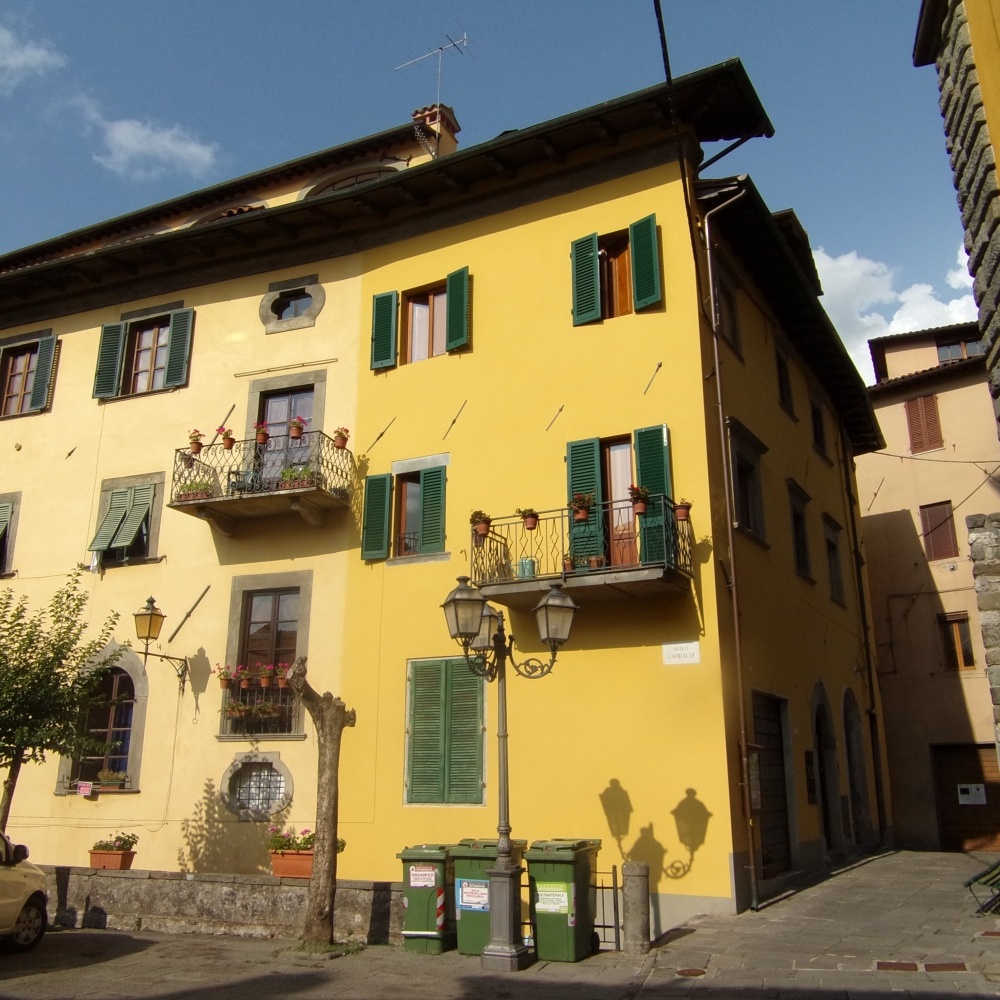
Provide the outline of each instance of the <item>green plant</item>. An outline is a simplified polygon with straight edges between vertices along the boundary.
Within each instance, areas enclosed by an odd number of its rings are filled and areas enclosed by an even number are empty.
[[[292,829],[283,832],[280,827],[273,826],[269,828],[268,850],[273,851],[306,851],[313,850],[316,835],[315,831],[303,830],[297,835]],[[336,845],[337,853],[341,853],[346,847],[346,841],[338,838]]]
[[[232,437],[233,435],[232,430],[222,425],[216,429],[216,433],[220,436],[225,437]]]
[[[350,435],[349,429],[342,426],[338,426],[333,432],[333,437],[341,437],[347,439]]]
[[[112,769],[101,769],[97,776],[99,781],[103,783],[108,782],[112,783],[125,781],[128,777],[127,773],[116,771]]]
[[[189,441],[194,442],[201,441],[205,433],[197,429],[191,429],[188,433]]]
[[[282,470],[280,477],[282,482],[290,482],[312,478],[316,474],[311,466],[307,464],[303,465],[289,466]]]
[[[186,484],[181,488],[180,493],[186,493],[203,492],[212,493],[213,489],[211,481],[205,480],[196,480]]]
[[[289,420],[289,427],[295,427],[304,428],[309,422],[308,418],[296,415]]]
[[[569,500],[568,507],[572,510],[584,510],[588,511],[596,504],[596,495],[594,491],[585,493],[575,492]]]
[[[535,509],[530,507],[526,507],[524,508],[517,508],[515,513],[522,518],[533,517],[537,518],[539,515]]]
[[[628,490],[631,502],[648,502],[650,498],[650,492],[648,488],[636,485],[629,485]]]
[[[491,522],[491,516],[482,510],[473,510],[470,516],[470,524],[474,525],[478,523],[486,522],[487,523]]]
[[[96,851],[132,851],[137,843],[139,836],[133,833],[128,833],[120,832],[115,834],[110,838],[97,841],[90,850]]]

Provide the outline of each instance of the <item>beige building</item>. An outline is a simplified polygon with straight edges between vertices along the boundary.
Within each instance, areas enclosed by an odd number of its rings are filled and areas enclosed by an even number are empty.
[[[910,848],[980,849],[1000,847],[1000,778],[994,746],[990,692],[965,515],[997,507],[1000,448],[992,424],[984,361],[975,323],[878,338],[869,342],[877,383],[869,392],[887,447],[857,459],[857,472],[866,562],[869,575],[893,802],[893,818],[897,845]]]

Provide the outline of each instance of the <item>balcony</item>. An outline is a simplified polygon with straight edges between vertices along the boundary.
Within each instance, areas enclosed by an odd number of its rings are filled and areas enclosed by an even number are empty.
[[[263,445],[252,439],[237,441],[228,449],[221,443],[204,446],[197,455],[186,449],[177,449],[175,453],[169,507],[208,520],[226,535],[232,535],[240,522],[296,512],[309,526],[324,527],[329,512],[350,507],[357,485],[357,466],[352,451],[334,446],[333,439],[320,432],[304,432],[300,439],[274,435]]]
[[[510,515],[492,519],[486,536],[472,535],[470,577],[488,599],[515,609],[531,610],[555,580],[562,581],[564,591],[589,602],[649,597],[688,592],[692,574],[691,522],[677,519],[672,501],[661,495],[652,497],[645,514],[635,514],[629,501],[614,501],[592,509],[586,521],[575,521],[567,507],[540,512],[537,527],[529,530],[520,516]]]

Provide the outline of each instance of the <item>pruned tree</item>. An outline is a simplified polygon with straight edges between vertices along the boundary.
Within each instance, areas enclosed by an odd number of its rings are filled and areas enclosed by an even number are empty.
[[[7,770],[0,798],[0,829],[5,830],[22,764],[44,761],[47,753],[74,755],[105,748],[87,736],[80,722],[105,675],[121,655],[123,647],[108,648],[120,615],[112,612],[91,639],[84,639],[89,627],[83,615],[89,598],[80,588],[81,571],[74,571],[45,607],[31,612],[26,595],[16,598],[11,588],[0,592],[0,766]]]
[[[343,730],[356,724],[355,710],[347,710],[343,701],[328,692],[321,695],[307,682],[305,658],[299,657],[288,674],[289,684],[301,700],[316,727],[318,764],[317,772],[316,837],[314,844],[313,873],[309,883],[303,941],[310,944],[329,945],[334,944],[334,921],[337,869],[339,781],[339,761]]]

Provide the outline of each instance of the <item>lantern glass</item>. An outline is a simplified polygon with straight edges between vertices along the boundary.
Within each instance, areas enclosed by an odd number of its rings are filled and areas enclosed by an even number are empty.
[[[562,592],[560,583],[551,584],[550,592],[536,605],[535,610],[539,633],[541,640],[554,649],[559,647],[568,640],[575,612],[579,608],[569,595]]]
[[[482,626],[483,610],[486,601],[479,591],[469,585],[469,577],[458,577],[458,586],[451,591],[442,605],[450,634],[453,639],[472,641],[479,635]]]
[[[478,652],[485,652],[491,649],[493,645],[493,637],[498,632],[499,614],[489,603],[484,602],[479,633],[471,644],[471,649]]]
[[[154,599],[151,595],[142,609],[134,614],[135,625],[137,638],[145,643],[157,641],[166,615],[156,607]]]

